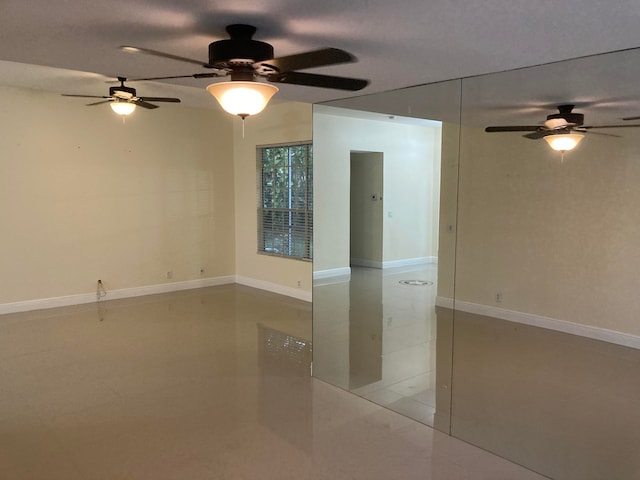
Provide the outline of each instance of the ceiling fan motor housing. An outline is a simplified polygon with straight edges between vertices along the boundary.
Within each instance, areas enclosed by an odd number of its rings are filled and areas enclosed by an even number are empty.
[[[295,71],[319,67],[342,64],[356,61],[355,57],[346,51],[335,48],[326,48],[275,58],[273,45],[252,39],[258,28],[244,24],[233,24],[226,27],[229,38],[212,42],[209,46],[209,57],[207,63],[192,59],[145,48],[133,47],[121,47],[122,49],[195,64],[208,69],[221,70],[218,72],[148,78],[143,80],[154,80],[191,77],[196,78],[207,78],[229,76],[232,82],[237,81],[256,82],[260,76],[270,82],[353,91],[361,90],[369,84],[369,80],[311,73],[303,73]]]
[[[584,124],[584,115],[580,113],[576,113],[572,112],[574,105],[561,105],[558,107],[559,113],[553,114],[547,116],[547,120],[558,119],[563,119],[569,124],[580,126]]]
[[[110,96],[135,97],[136,96],[136,92],[135,88],[129,87],[127,87],[123,85],[119,86],[114,86],[109,88],[109,92]],[[119,92],[121,95],[118,95]],[[123,92],[124,94],[123,96],[122,94]]]
[[[235,24],[237,25],[229,25],[226,29],[231,38],[214,42],[209,45],[209,64],[213,66],[230,68],[232,60],[250,60],[250,64],[274,58],[274,49],[269,43],[253,40],[252,37],[257,29],[249,25]]]

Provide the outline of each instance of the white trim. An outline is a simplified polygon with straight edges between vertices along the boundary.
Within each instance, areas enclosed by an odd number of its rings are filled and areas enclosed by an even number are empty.
[[[101,298],[100,301],[110,300],[157,294],[234,283],[236,277],[232,276],[225,276],[162,284],[113,290],[108,290],[107,295]],[[97,301],[96,293],[86,293],[66,296],[48,298],[0,304],[0,314],[14,313],[58,307],[92,303]]]
[[[452,298],[448,297],[436,296],[435,305],[439,307],[447,308],[452,309],[454,308],[454,302]]]
[[[356,266],[382,269],[403,267],[430,264],[437,264],[439,259],[435,256],[430,256],[428,257],[418,257],[387,261],[380,262],[367,259],[355,258],[350,258],[350,264]]]
[[[312,292],[296,288],[289,287],[274,283],[241,276],[236,276],[236,283],[252,287],[295,298],[305,301],[310,302],[312,301]]]
[[[345,267],[343,268],[339,268],[317,271],[313,271],[313,280],[320,280],[335,277],[347,277],[351,275],[351,267]]]
[[[390,261],[386,261],[382,263],[382,268],[393,268],[411,266],[427,264],[438,264],[438,258],[434,256],[430,256],[428,257],[420,257],[412,258]]]
[[[513,322],[566,333],[602,341],[636,349],[640,349],[640,336],[588,325],[580,324],[548,317],[505,309],[463,301],[455,300],[455,302],[450,298],[442,297],[437,297],[436,305],[448,308],[452,308],[455,304],[455,310],[496,318]]]

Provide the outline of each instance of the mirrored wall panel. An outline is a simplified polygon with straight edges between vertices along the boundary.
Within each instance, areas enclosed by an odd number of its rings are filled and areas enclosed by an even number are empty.
[[[450,415],[451,311],[443,313],[448,325],[440,325],[436,316],[436,297],[453,298],[453,261],[454,255],[460,99],[460,80],[314,106],[314,364],[315,376],[429,425],[435,425],[448,432]]]
[[[555,479],[628,479],[640,476],[640,414],[637,407],[640,396],[640,297],[635,293],[640,284],[640,74],[640,50],[631,50],[467,79],[462,82],[462,124],[461,128],[451,433],[456,436],[508,458]]]
[[[640,478],[640,337],[639,304],[640,266],[640,50],[628,50],[319,105],[314,108],[315,179],[314,338],[313,375],[555,479],[583,480]]]

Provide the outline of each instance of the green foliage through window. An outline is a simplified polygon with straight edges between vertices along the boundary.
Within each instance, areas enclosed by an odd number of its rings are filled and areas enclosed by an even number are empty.
[[[258,149],[258,250],[265,253],[305,259],[312,259],[312,212],[313,208],[312,177],[312,144],[298,144],[284,146],[262,147]]]

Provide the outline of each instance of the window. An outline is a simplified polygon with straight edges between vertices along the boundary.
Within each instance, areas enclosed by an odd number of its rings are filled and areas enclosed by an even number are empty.
[[[258,147],[258,251],[263,253],[305,259],[312,259],[312,144],[306,143],[291,145]]]

